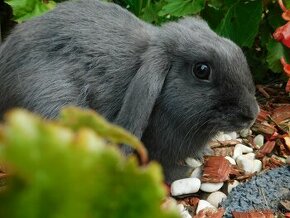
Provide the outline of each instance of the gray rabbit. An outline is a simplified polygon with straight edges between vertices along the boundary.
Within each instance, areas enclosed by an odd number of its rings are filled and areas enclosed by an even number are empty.
[[[71,105],[94,109],[111,121],[124,127],[142,140],[148,149],[150,158],[157,160],[163,165],[167,182],[187,176],[191,168],[177,164],[188,156],[202,157],[206,143],[219,131],[230,131],[243,129],[252,124],[258,112],[258,106],[254,95],[255,89],[246,60],[240,48],[231,41],[219,36],[210,29],[206,22],[198,18],[184,18],[177,22],[171,22],[158,27],[143,22],[121,7],[111,3],[103,3],[96,0],[81,0],[73,2],[61,3],[53,10],[42,16],[16,26],[16,27],[0,48],[0,116],[11,107],[23,107],[49,118],[55,118],[62,106]],[[124,145],[124,153],[132,152]]]

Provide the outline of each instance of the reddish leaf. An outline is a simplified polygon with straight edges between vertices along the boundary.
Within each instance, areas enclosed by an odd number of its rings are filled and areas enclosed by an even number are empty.
[[[197,207],[198,204],[200,199],[196,197],[188,197],[178,202],[179,203],[186,204],[184,205],[189,205],[193,207]]]
[[[272,115],[272,119],[279,124],[283,121],[287,120],[285,119],[290,119],[290,104],[286,105],[285,105],[275,108]]]
[[[223,157],[221,156],[205,156],[205,161],[203,171],[203,175],[201,180],[204,182],[215,182],[213,183],[223,182],[229,179],[229,174],[231,170],[231,165],[229,161]]]
[[[274,33],[273,34],[274,39],[278,41],[280,41],[286,46],[290,48],[290,22],[289,22],[284,25],[276,29]]]
[[[284,6],[283,1],[284,0],[280,0],[278,1],[280,6],[283,11],[282,18],[287,21],[290,21],[290,10],[289,10]]]
[[[280,60],[280,61],[283,66],[284,73],[289,77],[290,77],[290,64],[287,63],[284,57],[283,56]]]
[[[270,168],[270,169],[282,166],[285,164],[280,160],[274,157],[264,157],[262,161],[263,165],[263,169]]]
[[[200,211],[199,212],[196,216],[193,217],[196,218],[222,218],[224,214],[225,210],[222,208],[216,209],[218,210],[210,208],[206,208]]]
[[[256,132],[263,133],[268,135],[272,135],[277,131],[275,127],[270,125],[266,125],[261,123],[257,123],[257,122],[252,126],[252,130]]]
[[[285,90],[288,94],[290,91],[290,79],[289,79],[286,85]]]
[[[234,218],[274,218],[274,215],[272,211],[255,211],[243,212],[239,212],[233,211],[232,213]]]
[[[257,121],[261,122],[266,120],[270,114],[269,112],[260,108],[260,111],[256,119],[257,119]]]
[[[267,141],[256,154],[256,158],[260,158],[259,159],[264,157],[266,154],[270,154],[274,148],[275,146],[275,141]]]

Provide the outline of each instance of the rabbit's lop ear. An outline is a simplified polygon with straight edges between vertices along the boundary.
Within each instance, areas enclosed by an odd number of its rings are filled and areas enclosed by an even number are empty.
[[[120,125],[132,133],[140,139],[141,139],[143,132],[147,126],[149,119],[151,113],[155,104],[155,102],[159,95],[161,91],[167,74],[170,68],[168,59],[165,54],[161,54],[161,52],[157,49],[148,50],[143,56],[142,60],[142,64],[137,72],[131,81],[126,91],[122,106],[115,121],[115,123]]]

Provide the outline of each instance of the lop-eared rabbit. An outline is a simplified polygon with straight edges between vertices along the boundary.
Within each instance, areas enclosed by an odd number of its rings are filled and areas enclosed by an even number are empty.
[[[258,113],[258,106],[254,96],[255,89],[246,59],[241,49],[231,41],[219,36],[210,29],[206,22],[199,18],[186,17],[176,22],[169,22],[159,27],[143,22],[126,10],[112,3],[105,3],[94,0],[81,0],[59,4],[53,11],[16,26],[0,48],[0,116],[12,107],[22,107],[50,118],[55,118],[62,107],[66,105],[73,105],[95,110],[111,121],[124,127],[142,140],[148,149],[150,158],[162,163],[167,182],[187,176],[191,168],[177,164],[188,156],[202,158],[207,142],[219,131],[232,131],[249,127]],[[124,153],[131,153],[128,148],[124,146]]]

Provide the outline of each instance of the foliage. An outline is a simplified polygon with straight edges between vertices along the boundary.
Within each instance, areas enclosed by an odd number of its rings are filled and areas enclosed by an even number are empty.
[[[17,22],[21,22],[32,18],[33,17],[42,15],[44,13],[49,10],[54,8],[55,4],[55,2],[53,1],[49,1],[43,2],[39,0],[5,0],[6,3],[10,5],[13,9],[14,18]]]
[[[151,163],[145,166],[139,166],[135,157],[125,158],[121,154],[114,143],[133,143],[137,147],[142,145],[136,138],[118,127],[108,124],[104,119],[90,111],[84,111],[74,108],[66,108],[62,113],[58,121],[46,121],[25,111],[19,110],[11,111],[6,117],[6,123],[3,123],[0,129],[0,160],[4,161],[8,168],[9,175],[6,189],[0,189],[0,217],[11,218],[68,218],[85,218],[122,217],[133,218],[137,217],[144,218],[178,218],[177,214],[172,207],[167,211],[162,210],[160,206],[165,194],[165,190],[162,183],[161,168],[157,163]]]
[[[272,40],[272,34],[278,27],[282,25],[283,21],[281,17],[281,10],[278,5],[276,0],[106,0],[112,1],[126,7],[138,16],[148,22],[158,25],[169,20],[175,20],[184,16],[198,15],[202,16],[217,33],[232,40],[242,47],[247,56],[250,67],[256,79],[260,82],[265,79],[269,72],[279,73],[282,72],[282,66],[276,53],[281,51],[289,62],[289,49],[283,46],[278,45],[279,43]],[[53,5],[53,1],[31,0],[4,0],[12,6],[14,12],[15,18],[20,21],[25,20],[35,15],[39,15],[50,7],[47,5]],[[290,0],[283,0],[286,6],[290,7]]]

